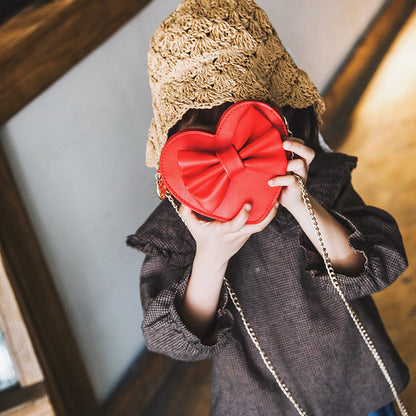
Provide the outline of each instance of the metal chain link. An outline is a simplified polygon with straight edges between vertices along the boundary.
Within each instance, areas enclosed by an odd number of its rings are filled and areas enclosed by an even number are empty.
[[[293,396],[289,389],[282,379],[280,378],[267,355],[263,349],[253,329],[250,324],[246,319],[239,301],[237,296],[233,290],[226,277],[224,277],[224,281],[231,299],[235,307],[239,313],[242,320],[245,328],[252,341],[256,347],[264,363],[274,378],[281,390],[290,401],[296,409],[299,415],[304,416],[308,416],[306,412],[302,408],[296,401]]]
[[[331,282],[341,298],[350,316],[371,353],[384,376],[389,386],[395,400],[401,412],[402,416],[409,416],[407,411],[399,396],[389,373],[370,337],[364,326],[347,300],[341,288],[335,272],[330,260],[325,246],[322,237],[313,209],[310,199],[302,178],[298,175],[294,174],[300,185],[302,193],[302,197],[306,208],[307,208],[313,227],[321,249],[323,259]]]
[[[300,185],[304,203],[309,215],[322,252],[322,256],[331,282],[341,298],[349,314],[365,343],[373,356],[388,384],[402,416],[409,416],[409,415],[396,390],[390,375],[386,367],[374,345],[369,335],[363,325],[347,300],[341,288],[335,272],[328,255],[313,209],[310,199],[302,178],[298,175],[294,174]],[[225,276],[224,281],[231,299],[236,309],[239,313],[245,328],[253,343],[257,349],[264,363],[283,393],[290,400],[300,416],[308,416],[304,409],[298,404],[287,386],[279,376],[273,365],[261,345],[253,329],[245,316],[236,294]],[[178,207],[171,194],[167,191],[166,196],[177,213],[186,226],[186,223],[180,214]]]

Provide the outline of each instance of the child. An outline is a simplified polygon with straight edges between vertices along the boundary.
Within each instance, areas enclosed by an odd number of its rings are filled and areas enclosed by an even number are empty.
[[[303,201],[299,184],[293,174],[299,175],[306,184],[325,245],[343,291],[371,336],[399,393],[408,384],[408,373],[387,335],[370,295],[391,285],[408,264],[397,225],[389,214],[365,205],[351,186],[350,174],[357,160],[347,155],[322,152],[318,137],[318,128],[324,108],[323,101],[307,75],[297,67],[282,45],[264,12],[251,0],[184,0],[160,26],[153,37],[149,54],[149,72],[153,98],[154,117],[150,128],[146,163],[157,168],[161,149],[173,133],[189,127],[214,132],[219,118],[229,104],[244,100],[259,100],[282,110],[296,138],[286,138],[283,147],[295,156],[288,163],[288,174],[269,180],[269,186],[283,186],[278,202],[261,223],[247,225],[251,205],[245,204],[235,218],[226,222],[202,220],[184,205],[178,210],[187,227],[166,199],[133,236],[129,236],[128,244],[146,253],[141,276],[141,294],[144,316],[142,327],[148,348],[177,359],[189,361],[213,358],[211,393],[211,415],[297,415],[297,410],[281,391],[262,361],[227,293],[223,279],[225,275],[237,294],[247,318],[279,375],[287,385],[291,394],[309,416],[337,416],[393,415],[392,392],[329,280],[320,252],[320,247]]]

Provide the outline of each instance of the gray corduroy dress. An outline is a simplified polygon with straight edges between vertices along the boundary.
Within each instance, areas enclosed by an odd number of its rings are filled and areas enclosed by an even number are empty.
[[[289,212],[280,206],[276,217],[262,232],[253,235],[237,254],[230,259],[226,275],[239,298],[247,319],[252,325],[266,353],[298,402],[309,416],[363,416],[382,407],[394,399],[385,380],[326,275],[322,259]],[[177,311],[183,298],[191,270],[195,247],[193,238],[168,202],[164,200],[136,233],[128,237],[127,244],[146,253],[141,276],[141,294],[144,317],[142,327],[148,349],[185,361],[213,358],[211,393],[211,414],[216,416],[297,415],[297,411],[277,386],[245,331],[239,316],[223,287],[218,307],[215,329],[207,339],[201,340],[187,329]],[[400,234],[394,219],[384,211],[365,205],[351,186],[351,170],[356,166],[356,159],[339,153],[318,153],[311,165],[307,185],[310,193],[340,222],[350,230],[349,240],[352,247],[363,252],[366,258],[365,271],[357,277],[337,275],[342,289],[372,338],[399,392],[403,391],[408,382],[408,372],[387,335],[370,295],[387,287],[406,269],[407,261]]]

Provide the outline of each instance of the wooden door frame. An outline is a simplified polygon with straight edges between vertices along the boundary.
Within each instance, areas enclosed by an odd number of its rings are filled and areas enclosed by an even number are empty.
[[[4,152],[0,145],[0,250],[8,277],[13,288],[45,378],[45,385],[57,416],[91,416],[101,412],[83,361],[54,283]],[[0,125],[4,123],[128,21],[150,0],[56,0],[48,3],[42,2],[29,7],[0,26]]]

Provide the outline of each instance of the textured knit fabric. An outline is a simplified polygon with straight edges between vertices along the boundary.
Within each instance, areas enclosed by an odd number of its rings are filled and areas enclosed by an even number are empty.
[[[146,165],[157,168],[161,150],[167,139],[169,129],[175,125],[189,109],[206,109],[228,102],[234,103],[243,100],[256,100],[269,102],[276,107],[290,106],[294,108],[304,108],[313,106],[319,122],[324,111],[323,99],[305,72],[299,69],[280,41],[265,12],[253,0],[183,0],[178,7],[157,29],[152,39],[148,55],[148,69],[150,86],[152,91],[154,116],[149,131],[149,138],[146,151]]]
[[[392,403],[391,403],[378,410],[367,415],[368,416],[397,416],[397,414]]]
[[[230,259],[226,275],[237,295],[246,315],[268,356],[298,402],[309,416],[363,416],[384,406],[393,400],[389,387],[326,275],[319,255],[289,212],[280,206],[275,219],[261,232],[253,235],[235,256]],[[192,237],[169,203],[164,201],[136,233],[128,237],[128,244],[146,253],[141,276],[141,293],[144,316],[142,327],[148,348],[176,359],[189,361],[213,358],[211,393],[211,414],[217,416],[282,416],[297,415],[297,411],[279,389],[245,331],[239,316],[223,288],[218,307],[215,328],[207,339],[201,340],[184,325],[178,312],[191,271],[195,247]],[[371,336],[390,373],[398,391],[403,391],[408,381],[408,372],[387,335],[370,295],[387,287],[406,269],[407,262],[399,230],[393,218],[384,211],[365,205],[350,184],[350,172],[355,167],[356,159],[345,155],[319,153],[311,164],[307,185],[310,193],[350,231],[349,241],[353,248],[363,252],[366,258],[365,269],[360,276],[337,275],[342,289]]]

